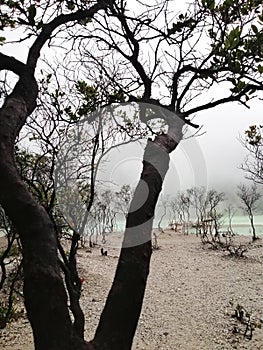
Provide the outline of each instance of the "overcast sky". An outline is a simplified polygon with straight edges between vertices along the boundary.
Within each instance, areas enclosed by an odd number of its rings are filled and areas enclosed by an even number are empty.
[[[244,172],[238,168],[244,159],[246,152],[239,139],[244,136],[244,132],[250,125],[263,123],[262,101],[254,99],[251,103],[251,108],[247,109],[242,105],[235,103],[226,104],[210,111],[207,111],[197,116],[195,121],[204,125],[204,129],[208,132],[197,139],[204,156],[208,173],[208,183],[212,185],[214,184],[223,183],[229,186],[236,184],[244,180]]]
[[[248,111],[244,106],[235,103],[227,104],[199,114],[196,117],[194,121],[204,126],[202,130],[205,134],[182,141],[179,146],[172,154],[170,168],[166,176],[164,187],[164,193],[173,195],[179,190],[183,190],[189,187],[203,185],[209,187],[214,187],[222,191],[231,192],[235,193],[237,185],[245,181],[244,172],[239,168],[244,159],[246,152],[239,139],[250,125],[263,123],[261,106],[263,101],[255,100]],[[104,170],[107,178],[114,183],[121,185],[128,183],[135,187],[141,171],[143,151],[144,145],[128,145],[122,146],[110,153],[110,162],[107,163]]]

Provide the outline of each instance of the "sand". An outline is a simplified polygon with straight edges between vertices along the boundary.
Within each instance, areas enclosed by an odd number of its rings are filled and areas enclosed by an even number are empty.
[[[263,349],[263,328],[256,328],[251,341],[243,337],[244,327],[232,317],[234,309],[229,303],[232,299],[235,306],[238,302],[251,312],[259,324],[263,319],[263,297],[262,293],[263,271],[262,267],[263,259],[263,248],[252,249],[247,258],[239,259],[231,257],[220,251],[214,251],[202,245],[199,238],[194,235],[182,235],[169,230],[159,236],[158,242],[161,249],[153,251],[151,266],[143,307],[132,349],[147,350],[161,349],[170,350],[196,350]],[[114,271],[117,263],[118,250],[111,248],[107,257],[101,257],[99,248],[94,248],[91,253],[86,249],[80,249],[78,256],[81,277],[85,278],[81,302],[86,318],[86,340],[91,339],[94,333],[114,275]],[[33,346],[30,325],[24,317],[17,322],[9,324],[6,329],[1,331],[0,342],[0,349],[13,350],[32,350]],[[233,333],[234,328],[241,333]],[[263,241],[258,241],[259,247]]]

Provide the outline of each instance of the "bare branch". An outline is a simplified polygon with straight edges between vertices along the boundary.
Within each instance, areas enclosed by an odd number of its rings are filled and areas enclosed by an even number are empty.
[[[70,22],[93,17],[95,13],[102,9],[106,9],[108,6],[108,2],[105,0],[98,0],[98,2],[87,10],[79,10],[73,13],[67,14],[66,15],[62,14],[47,24],[43,25],[41,33],[39,35],[30,49],[27,62],[27,66],[31,72],[34,72],[36,65],[38,59],[42,48],[47,41],[50,37],[53,31],[60,26],[69,22]]]

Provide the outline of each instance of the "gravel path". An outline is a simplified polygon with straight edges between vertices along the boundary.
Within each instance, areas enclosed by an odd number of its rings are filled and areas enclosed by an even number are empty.
[[[231,258],[221,252],[204,248],[199,239],[195,235],[186,236],[167,231],[158,238],[160,249],[153,252],[150,275],[148,281],[142,312],[134,341],[133,350],[153,350],[157,349],[174,350],[219,350],[242,349],[255,350],[263,349],[263,329],[256,328],[252,340],[245,339],[241,333],[233,333],[233,330],[241,331],[245,328],[232,317],[234,308],[230,306],[229,301],[233,300],[235,304],[239,303],[252,313],[260,324],[259,320],[263,317],[263,297],[262,293],[263,271],[262,267],[263,255],[262,248],[252,250],[248,258],[241,259]],[[118,259],[118,250],[111,248],[108,257],[101,257],[99,249],[93,249],[91,253],[84,249],[79,251],[80,276],[84,278],[82,304],[86,319],[86,339],[92,338],[111,284]],[[0,349],[13,350],[33,350],[32,339],[29,324],[25,318],[17,322],[9,325],[2,333],[0,337]]]

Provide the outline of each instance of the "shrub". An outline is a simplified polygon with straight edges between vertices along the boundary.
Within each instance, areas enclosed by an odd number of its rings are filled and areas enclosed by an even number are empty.
[[[22,309],[19,310],[14,307],[9,305],[6,303],[1,302],[0,305],[0,329],[2,329],[6,327],[7,323],[18,320],[24,313],[24,310]]]
[[[251,340],[253,336],[253,332],[254,332],[256,328],[261,328],[261,323],[260,319],[253,314],[252,311],[248,311],[244,306],[239,303],[234,303],[233,300],[230,300],[229,303],[231,307],[231,312],[230,316],[236,321],[232,324],[232,328],[231,330],[232,334],[238,334],[242,336],[246,339]]]

